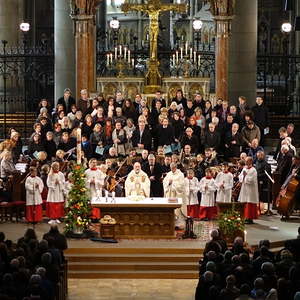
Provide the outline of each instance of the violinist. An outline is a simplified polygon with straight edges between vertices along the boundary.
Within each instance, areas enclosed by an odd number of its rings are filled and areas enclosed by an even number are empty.
[[[0,154],[1,165],[0,163],[0,171],[1,177],[4,182],[7,181],[8,177],[9,176],[18,173],[18,172],[16,169],[12,159],[12,155],[11,151],[5,150]]]

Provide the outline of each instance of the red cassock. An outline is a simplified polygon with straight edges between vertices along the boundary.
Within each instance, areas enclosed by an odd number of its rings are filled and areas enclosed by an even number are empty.
[[[47,202],[46,208],[46,212],[47,216],[51,219],[58,219],[65,216],[64,206],[64,202]]]
[[[42,221],[42,206],[41,204],[39,205],[27,205],[26,208],[26,220],[31,223],[40,222]]]

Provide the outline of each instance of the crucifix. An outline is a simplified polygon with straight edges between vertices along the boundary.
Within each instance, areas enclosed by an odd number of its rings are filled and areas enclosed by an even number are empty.
[[[150,47],[149,62],[148,71],[146,75],[146,83],[145,92],[150,93],[154,92],[161,87],[161,76],[158,69],[159,64],[157,56],[157,45],[159,26],[159,13],[167,11],[174,11],[180,13],[185,13],[187,9],[187,5],[185,3],[179,4],[165,4],[160,1],[162,0],[149,0],[144,4],[133,4],[129,3],[125,0],[125,3],[121,5],[121,8],[125,13],[129,11],[139,11],[148,14],[149,18],[149,25]]]

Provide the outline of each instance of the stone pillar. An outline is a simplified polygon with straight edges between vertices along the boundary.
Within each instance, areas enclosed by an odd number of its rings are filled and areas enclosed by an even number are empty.
[[[232,23],[232,27],[230,43],[229,58],[229,99],[231,103],[236,104],[239,96],[245,96],[249,105],[251,106],[255,105],[256,93],[256,82],[257,72],[256,68],[257,64],[257,17],[258,13],[257,8],[257,0],[246,1],[244,0],[236,0],[235,17]]]
[[[215,21],[216,25],[216,49],[215,53],[216,85],[216,97],[224,100],[228,100],[228,71],[229,49],[229,38],[231,27],[231,23],[234,16],[234,1],[230,0],[225,0],[221,1],[217,0],[210,0],[211,5],[210,9]]]
[[[74,97],[76,97],[75,80],[75,42],[73,30],[73,23],[70,17],[70,11],[69,0],[55,0],[55,13],[54,18],[55,24],[54,28],[55,34],[54,33],[55,43],[55,104],[59,97],[63,96],[63,92],[65,88],[70,88],[72,92]]]

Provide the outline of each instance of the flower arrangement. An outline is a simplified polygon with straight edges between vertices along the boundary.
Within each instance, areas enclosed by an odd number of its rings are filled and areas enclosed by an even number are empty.
[[[82,232],[89,227],[91,221],[90,218],[91,210],[90,201],[90,197],[89,192],[85,185],[85,177],[84,168],[79,165],[75,165],[72,169],[72,186],[68,194],[68,203],[67,212],[65,220],[65,229],[66,233],[75,233]]]
[[[224,236],[234,237],[238,235],[238,233],[243,233],[245,228],[245,223],[239,212],[234,210],[230,210],[225,212],[221,214],[220,215],[218,219],[218,226],[220,230]]]

